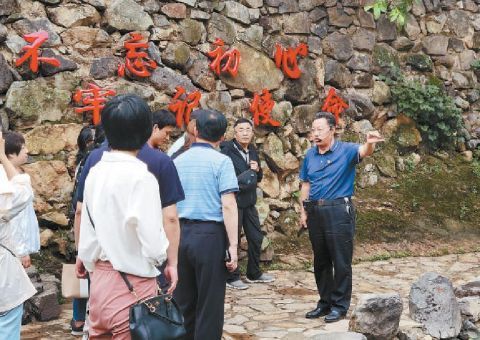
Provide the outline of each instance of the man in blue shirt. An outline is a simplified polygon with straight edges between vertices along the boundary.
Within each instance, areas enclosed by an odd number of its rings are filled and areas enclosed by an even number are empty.
[[[159,126],[160,122],[156,120],[154,114],[153,123],[154,128],[150,139],[143,146],[138,153],[137,158],[147,164],[148,169],[156,178],[159,185],[164,229],[169,242],[169,246],[167,250],[167,261],[166,266],[162,273],[166,277],[170,284],[168,291],[171,294],[175,290],[178,279],[177,269],[178,255],[178,246],[180,234],[179,222],[177,212],[177,203],[183,200],[185,197],[176,168],[171,159],[165,154],[158,149],[157,141],[162,139],[156,138],[155,126]],[[99,162],[104,152],[109,151],[108,141],[105,141],[99,148],[92,151],[88,157],[82,170],[78,184],[77,190],[78,199],[77,208],[75,214],[74,231],[76,235],[79,235],[80,222],[85,182],[91,168]]]
[[[224,304],[227,274],[227,269],[232,272],[237,268],[238,216],[235,194],[238,190],[237,178],[231,159],[216,150],[219,146],[227,127],[227,120],[220,112],[209,110],[197,110],[196,123],[194,130],[195,140],[191,147],[174,160],[186,195],[186,199],[178,204],[181,229],[178,266],[179,282],[174,296],[183,312],[187,334],[185,339],[198,339],[219,340],[222,336],[224,317]]]
[[[355,168],[361,159],[372,154],[376,143],[384,140],[377,131],[368,132],[366,143],[362,145],[338,141],[334,139],[336,120],[334,116],[327,112],[318,112],[312,124],[312,134],[314,145],[307,153],[300,170],[301,190],[301,226],[308,229],[314,255],[314,266],[315,278],[320,298],[316,308],[306,314],[306,318],[317,318],[325,315],[325,322],[334,322],[343,318],[349,309],[352,290],[352,269],[353,241],[355,226],[355,210],[351,200],[354,190]]]

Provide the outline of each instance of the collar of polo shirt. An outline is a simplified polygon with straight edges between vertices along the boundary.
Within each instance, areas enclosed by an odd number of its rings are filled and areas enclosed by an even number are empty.
[[[332,138],[332,144],[331,144],[329,149],[325,151],[326,152],[322,154],[325,154],[329,152],[333,152],[337,149],[338,145],[338,143],[336,139],[334,138]],[[322,155],[319,150],[318,146],[315,146],[316,152],[318,154]]]

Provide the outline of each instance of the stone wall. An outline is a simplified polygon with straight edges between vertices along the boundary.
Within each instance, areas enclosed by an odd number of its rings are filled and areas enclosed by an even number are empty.
[[[277,232],[285,233],[295,225],[299,184],[297,174],[301,159],[309,145],[307,134],[313,114],[318,111],[330,87],[334,86],[351,107],[344,113],[345,131],[355,139],[373,126],[411,152],[417,150],[422,138],[410,120],[397,116],[388,85],[378,77],[386,63],[395,60],[407,74],[434,75],[443,81],[458,106],[462,108],[469,137],[460,150],[468,154],[480,144],[479,94],[476,75],[470,66],[480,45],[480,13],[476,1],[430,0],[416,1],[403,29],[399,29],[382,16],[377,22],[364,8],[364,0],[244,0],[236,1],[170,0],[2,0],[0,12],[0,109],[3,125],[26,134],[27,144],[35,162],[24,167],[32,176],[36,194],[36,209],[43,226],[66,227],[65,211],[71,189],[76,139],[83,120],[73,111],[72,92],[90,82],[113,89],[120,93],[133,92],[145,98],[153,109],[165,108],[175,92],[175,86],[182,85],[189,91],[199,89],[202,93],[201,107],[222,110],[231,121],[240,116],[250,117],[248,110],[253,94],[267,87],[276,102],[272,116],[282,124],[279,128],[259,127],[256,132],[258,146],[262,153],[265,178],[260,185],[259,211],[265,230],[271,235]],[[148,79],[124,79],[117,76],[117,68],[125,54],[123,43],[132,31],[141,32],[149,41],[149,55],[160,65]],[[43,47],[43,56],[56,56],[61,62],[59,69],[43,65],[35,75],[25,67],[15,68],[14,63],[25,43],[22,35],[45,29],[50,37]],[[216,76],[210,70],[206,53],[212,50],[216,37],[242,52],[238,77]],[[305,41],[309,47],[308,57],[298,59],[302,75],[298,80],[286,79],[273,60],[273,50],[276,42],[288,47]],[[382,176],[393,177],[401,170],[405,159],[417,160],[418,154],[400,155],[395,152],[378,162],[364,166],[359,177],[359,186],[375,185]],[[50,238],[44,237],[44,246]]]

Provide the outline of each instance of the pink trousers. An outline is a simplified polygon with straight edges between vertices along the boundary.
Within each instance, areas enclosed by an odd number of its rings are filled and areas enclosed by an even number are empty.
[[[95,266],[95,271],[90,274],[91,281],[89,302],[90,310],[89,318],[90,322],[89,335],[90,339],[101,339],[130,340],[129,321],[129,307],[137,301],[133,294],[129,291],[119,272],[115,270],[109,262],[98,261]],[[127,278],[133,286],[138,298],[140,299],[157,295],[157,287],[156,278],[144,278],[127,274]]]

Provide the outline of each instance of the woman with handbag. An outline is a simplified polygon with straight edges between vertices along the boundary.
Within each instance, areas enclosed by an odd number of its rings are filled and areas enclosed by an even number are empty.
[[[100,162],[92,168],[86,181],[82,211],[79,247],[76,269],[77,277],[85,277],[88,270],[91,279],[90,294],[90,326],[89,333],[90,339],[131,339],[129,324],[129,313],[132,305],[143,299],[157,295],[157,287],[156,278],[160,272],[155,268],[165,260],[168,243],[162,224],[162,214],[158,182],[148,170],[146,164],[136,158],[138,151],[152,134],[152,115],[148,106],[140,97],[133,95],[122,95],[114,98],[108,102],[102,112],[102,123],[112,151],[104,152]]]
[[[19,213],[23,211],[32,201],[33,197],[33,193],[28,175],[23,174],[19,174],[15,167],[10,161],[5,153],[5,142],[0,131],[0,249],[0,339],[19,340],[20,338],[21,323],[23,311],[23,303],[28,299],[34,295],[36,291],[24,269],[20,260],[14,253],[14,250],[23,245],[18,244],[14,236],[15,232],[15,225],[11,223],[12,219]]]

